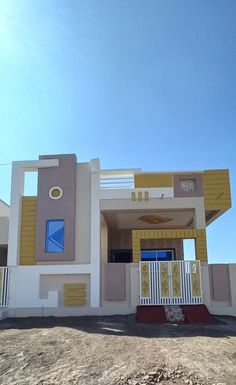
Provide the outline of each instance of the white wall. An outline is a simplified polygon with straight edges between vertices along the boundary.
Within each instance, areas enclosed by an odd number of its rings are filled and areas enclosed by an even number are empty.
[[[225,315],[236,316],[236,264],[229,264],[230,283],[231,291],[231,301],[217,301],[212,299],[211,296],[210,284],[209,275],[209,267],[207,263],[201,263],[202,281],[203,297],[204,303],[207,307],[210,313],[214,315]]]

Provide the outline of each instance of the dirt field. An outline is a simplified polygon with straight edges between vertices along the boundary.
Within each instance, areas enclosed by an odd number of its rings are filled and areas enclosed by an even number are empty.
[[[153,384],[159,382],[163,385],[180,384],[223,384],[236,385],[236,319],[228,317],[218,317],[216,325],[156,325],[138,324],[134,316],[115,316],[113,317],[44,318],[8,319],[0,322],[0,384],[19,385],[44,385],[79,384],[93,385],[102,384],[106,385],[125,384]]]

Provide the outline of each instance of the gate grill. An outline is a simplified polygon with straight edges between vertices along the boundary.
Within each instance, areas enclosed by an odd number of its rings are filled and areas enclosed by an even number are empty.
[[[8,298],[8,291],[9,275],[8,268],[6,267],[0,267],[0,309],[1,307],[5,307],[7,306]]]
[[[166,262],[150,261],[141,261],[139,265],[140,275],[140,305],[168,305],[203,304],[201,279],[200,261],[170,261]]]

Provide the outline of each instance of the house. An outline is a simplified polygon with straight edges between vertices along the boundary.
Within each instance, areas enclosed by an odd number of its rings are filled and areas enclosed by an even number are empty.
[[[13,162],[7,267],[4,268],[7,273],[5,292],[7,296],[5,307],[9,316],[70,315],[102,315],[135,313],[138,305],[150,310],[152,306],[206,305],[211,313],[236,315],[236,265],[208,265],[206,227],[231,207],[230,187],[228,170],[214,170],[179,172],[143,172],[139,169],[102,170],[98,159],[94,159],[89,162],[78,162],[75,154],[39,156],[38,160]],[[24,177],[27,172],[38,172],[37,196],[24,196]],[[195,261],[188,261],[188,256],[184,254],[183,239],[193,239],[195,243]]]

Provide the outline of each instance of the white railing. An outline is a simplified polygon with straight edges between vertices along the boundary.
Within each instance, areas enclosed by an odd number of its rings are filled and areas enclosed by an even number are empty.
[[[134,188],[134,178],[132,177],[120,177],[116,176],[118,177],[101,177],[100,181],[100,185],[101,189],[130,189]]]
[[[9,276],[9,271],[7,267],[0,267],[0,308],[3,307],[7,307],[8,301],[8,294]]]
[[[114,170],[101,170],[100,177],[100,187],[102,190],[113,189],[130,189],[134,188],[134,175],[136,172],[140,172],[140,169],[118,169]]]
[[[148,261],[141,261],[139,266],[140,274],[140,305],[173,305],[196,304],[203,304],[200,262],[198,261],[170,261],[166,262]],[[163,263],[168,264],[168,272],[166,276],[166,280],[164,281],[161,275],[161,267]],[[176,276],[173,281],[173,272],[172,265],[173,263],[177,264],[179,274],[176,281]],[[142,269],[146,264],[145,269],[146,282],[144,282],[144,276],[142,276]],[[142,287],[146,287],[144,291]],[[176,292],[176,285],[178,289]]]

